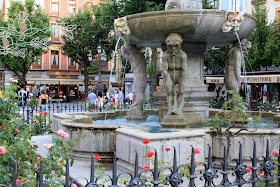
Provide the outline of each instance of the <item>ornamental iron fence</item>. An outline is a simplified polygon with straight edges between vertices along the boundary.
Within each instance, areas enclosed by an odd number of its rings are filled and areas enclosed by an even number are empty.
[[[112,176],[104,174],[95,177],[96,170],[95,167],[94,155],[92,153],[91,164],[91,172],[89,181],[85,178],[81,177],[72,180],[69,175],[70,169],[68,157],[66,161],[65,179],[64,181],[56,179],[48,181],[44,181],[43,167],[41,159],[36,183],[31,181],[25,182],[19,185],[16,184],[17,175],[16,160],[14,163],[12,183],[12,187],[23,186],[28,183],[31,183],[40,187],[45,187],[49,186],[54,182],[59,182],[66,187],[71,187],[72,184],[76,183],[81,178],[87,181],[85,187],[98,187],[105,186],[105,184],[100,182],[103,176],[109,178],[106,184],[110,187],[119,187],[120,185],[119,181],[122,175],[128,175],[129,177],[125,183],[125,187],[145,187],[148,181],[152,186],[156,187],[164,185],[175,187],[181,186],[186,183],[188,187],[197,187],[195,179],[199,177],[200,180],[204,181],[202,186],[213,187],[215,186],[220,187],[225,187],[236,186],[241,187],[247,184],[255,187],[258,183],[262,183],[266,187],[270,187],[272,181],[280,187],[280,159],[279,154],[270,154],[269,142],[267,139],[266,152],[266,156],[257,156],[256,142],[253,139],[253,152],[252,156],[243,156],[242,147],[241,142],[239,148],[239,159],[235,160],[236,164],[231,171],[229,169],[229,165],[232,160],[227,159],[227,149],[224,144],[224,157],[222,162],[212,161],[212,154],[210,145],[208,145],[208,153],[207,162],[203,163],[205,169],[201,171],[198,176],[196,170],[199,163],[196,163],[194,149],[192,146],[190,164],[178,166],[177,163],[177,152],[174,146],[173,166],[167,167],[159,168],[157,151],[155,149],[154,162],[154,169],[147,171],[145,170],[147,169],[139,170],[137,151],[135,157],[135,162],[134,173],[124,172],[117,174],[117,161],[116,154],[114,154],[113,163]],[[180,172],[180,168],[184,167],[185,165],[189,173],[185,176]],[[144,178],[146,172],[150,172],[152,176],[152,180],[148,180]],[[244,164],[245,159],[249,159],[251,162],[251,168]],[[170,173],[162,179],[162,177],[165,169]],[[230,183],[229,176],[231,173],[234,178]],[[218,173],[220,176],[220,182],[216,184],[215,180],[219,178]],[[244,177],[248,172],[252,173],[248,178]],[[222,166],[219,173],[216,166]],[[261,171],[262,175],[261,177],[257,171]],[[271,159],[275,157],[274,161]],[[0,185],[1,186],[7,186],[5,185]]]

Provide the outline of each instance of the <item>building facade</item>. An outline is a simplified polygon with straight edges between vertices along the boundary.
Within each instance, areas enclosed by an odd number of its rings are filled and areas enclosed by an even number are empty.
[[[35,0],[35,2],[41,6],[43,10],[50,15],[50,24],[54,32],[50,38],[51,44],[44,55],[34,58],[35,61],[27,75],[27,88],[34,93],[43,88],[48,90],[51,95],[69,95],[71,90],[75,92],[75,96],[79,97],[79,92],[85,91],[84,82],[84,77],[80,67],[74,60],[67,56],[63,55],[62,47],[63,43],[61,36],[62,32],[59,24],[56,23],[62,18],[70,16],[76,13],[81,8],[85,6],[97,5],[100,0]],[[2,0],[0,3],[2,15],[6,21],[8,18],[8,9],[11,5],[11,1],[20,1],[24,3],[25,0]],[[2,74],[4,75],[3,82],[9,82],[9,78],[15,78],[13,72],[6,71]],[[95,85],[97,81],[95,76],[90,76],[89,85]],[[109,70],[111,65],[111,61],[101,68],[104,72]],[[103,76],[107,81],[104,81],[108,83],[108,75]]]

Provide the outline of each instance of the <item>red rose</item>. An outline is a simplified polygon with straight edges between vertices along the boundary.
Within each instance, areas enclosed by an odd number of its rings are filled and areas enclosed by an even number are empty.
[[[15,128],[15,131],[19,132],[18,128]]]
[[[149,144],[151,142],[148,140],[143,140],[143,144]]]
[[[96,160],[101,160],[101,157],[99,155],[95,155],[94,158]]]
[[[198,162],[196,158],[194,158],[194,163],[197,163]],[[191,158],[189,160],[191,163]]]
[[[39,115],[42,115],[44,113],[40,112],[39,111]]]
[[[259,173],[264,173],[264,171],[259,171]]]
[[[49,113],[46,111],[42,114],[47,115]]]
[[[247,168],[246,171],[248,173],[252,172],[253,171],[249,168]]]
[[[280,153],[276,152],[271,153],[276,156],[279,156],[279,154]]]
[[[168,151],[172,150],[168,147],[165,147],[166,152],[167,151]]]
[[[18,178],[16,181],[16,184],[20,184],[21,182],[20,178],[19,180]]]
[[[28,182],[30,180],[26,178],[25,179],[23,182]]]
[[[58,113],[60,110],[57,110]]]
[[[146,171],[146,172],[150,170],[150,167],[148,166],[144,166],[142,169]]]
[[[194,152],[195,154],[199,154],[200,152],[200,150],[196,148],[194,148]]]
[[[147,152],[147,157],[149,157],[149,158],[155,155],[155,153],[153,152],[149,152],[148,154]]]
[[[0,130],[2,127],[3,126],[0,126]]]

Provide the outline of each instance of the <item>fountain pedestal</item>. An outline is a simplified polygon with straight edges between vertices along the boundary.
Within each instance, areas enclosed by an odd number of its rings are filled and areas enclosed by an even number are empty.
[[[131,108],[131,109],[127,111],[126,116],[125,116],[128,122],[141,122],[146,121],[147,116],[146,115],[145,111],[141,110],[143,111],[133,108]]]

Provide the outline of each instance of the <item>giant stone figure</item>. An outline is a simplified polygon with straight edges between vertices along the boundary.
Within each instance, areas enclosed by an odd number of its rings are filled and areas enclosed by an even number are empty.
[[[127,113],[127,118],[131,118],[128,116],[132,116],[134,119],[138,118],[139,120],[146,117],[144,112],[143,110],[143,106],[145,98],[145,91],[147,84],[146,62],[145,56],[143,54],[140,49],[139,49],[134,45],[124,42],[124,44],[121,48],[121,53],[124,58],[130,61],[132,70],[133,70],[134,76],[134,84],[136,92],[136,101],[131,105],[130,109]]]
[[[167,97],[168,111],[167,115],[183,115],[184,97],[184,87],[186,82],[187,76],[187,55],[181,48],[181,44],[183,41],[182,37],[176,33],[172,33],[167,36],[165,41],[167,45],[167,51],[163,52],[163,57],[162,68],[163,78],[167,92]],[[177,83],[179,90],[178,95],[178,99],[176,99],[174,88]]]
[[[242,54],[240,49],[240,45],[237,40],[228,52],[226,56],[226,64],[225,68],[226,70],[225,74],[226,86],[227,90],[235,90],[235,94],[239,94],[239,92],[241,84],[241,72],[242,58]],[[251,42],[250,42],[245,39],[241,40],[241,48],[242,46],[243,55],[246,55],[251,47]]]

